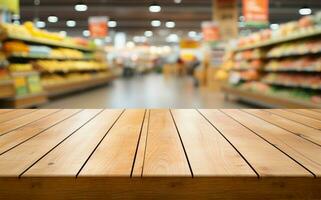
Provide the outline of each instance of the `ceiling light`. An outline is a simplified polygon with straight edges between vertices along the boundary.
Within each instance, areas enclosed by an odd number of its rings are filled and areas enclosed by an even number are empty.
[[[197,33],[194,31],[190,31],[188,34],[188,35],[190,38],[194,38],[197,37]]]
[[[301,7],[303,8],[299,9],[299,14],[302,15],[310,15],[312,12],[311,8],[307,7]]]
[[[145,31],[144,34],[146,37],[152,37],[153,36],[153,32],[151,31]]]
[[[84,30],[83,33],[84,38],[85,37],[89,37],[90,35],[90,31],[88,30]]]
[[[43,21],[37,21],[36,23],[36,27],[39,28],[45,28],[46,27],[46,23]]]
[[[167,42],[170,43],[175,43],[179,41],[179,38],[177,34],[170,34],[166,39]]]
[[[175,26],[175,22],[171,21],[167,21],[165,25],[167,28],[174,28]]]
[[[152,3],[149,7],[149,11],[152,12],[156,12],[154,13],[159,12],[161,11],[161,6],[155,3],[153,5]]]
[[[144,36],[134,36],[133,39],[134,42],[138,43],[142,43],[146,42],[146,37]]]
[[[174,0],[174,3],[179,4],[183,1],[181,0]]]
[[[39,6],[40,4],[40,0],[34,0],[34,4],[35,6]]]
[[[157,20],[153,20],[152,22],[151,20],[151,24],[153,27],[157,27],[161,26],[161,21]]]
[[[273,23],[275,24],[270,24],[270,28],[273,30],[277,30],[279,28],[279,24]]]
[[[66,23],[67,26],[70,27],[75,27],[76,25],[76,21],[72,20],[68,20]]]
[[[53,23],[54,23],[58,22],[58,17],[53,15],[48,17],[48,22]]]
[[[81,12],[87,11],[88,7],[87,5],[82,2],[80,2],[76,4],[74,8],[76,11]]]
[[[108,22],[108,26],[112,28],[116,27],[117,26],[117,22],[113,20],[112,20]]]

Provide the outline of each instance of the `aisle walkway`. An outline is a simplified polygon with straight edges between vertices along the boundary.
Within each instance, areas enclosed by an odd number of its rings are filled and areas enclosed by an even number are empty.
[[[215,93],[196,88],[193,85],[193,79],[189,77],[185,77],[177,78],[178,77],[166,78],[159,74],[150,74],[148,75],[142,75],[127,79],[116,79],[111,85],[75,94],[62,97],[43,106],[43,108],[244,108],[245,105],[229,102],[225,102],[222,93]]]

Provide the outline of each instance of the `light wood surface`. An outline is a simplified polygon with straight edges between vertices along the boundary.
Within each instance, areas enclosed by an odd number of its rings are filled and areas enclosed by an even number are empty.
[[[321,129],[321,121],[316,119],[305,116],[306,115],[299,114],[292,112],[287,111],[287,110],[276,109],[274,110],[269,110],[269,112],[271,112],[275,114],[279,115],[283,117],[291,120],[305,125],[308,126],[313,127],[311,128]]]
[[[61,110],[0,110],[0,173],[0,199],[25,199],[29,200],[46,199],[184,199],[264,199],[321,199],[321,137],[320,122],[321,111],[316,109],[272,110],[244,109],[216,110],[142,109],[110,109],[80,110],[65,109]]]
[[[191,165],[194,177],[195,176],[257,176],[246,162],[240,155],[225,139],[219,132],[206,121],[204,119],[196,110],[173,110],[172,112],[179,131],[180,135]]]

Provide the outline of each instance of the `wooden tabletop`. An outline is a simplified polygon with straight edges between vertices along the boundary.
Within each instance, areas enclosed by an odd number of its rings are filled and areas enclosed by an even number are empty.
[[[106,178],[135,179],[166,178],[170,179],[189,178],[217,178],[221,180],[225,178],[248,179],[255,180],[275,178],[275,180],[316,180],[320,183],[321,171],[321,110],[315,109],[285,109],[263,110],[252,109],[236,110],[214,110],[202,109],[198,110],[160,109],[145,110],[141,109],[104,109],[87,109],[83,110],[67,109],[52,109],[48,110],[0,110],[0,186],[9,185],[8,179],[13,185],[15,180],[32,179],[45,182],[47,178],[71,178],[75,180],[83,178]],[[311,182],[315,190],[314,197],[320,197],[321,184],[316,184]]]

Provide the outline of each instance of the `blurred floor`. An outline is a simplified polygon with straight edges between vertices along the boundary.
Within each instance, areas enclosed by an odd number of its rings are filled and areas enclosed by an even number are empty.
[[[160,74],[150,74],[148,75],[141,75],[126,79],[123,78],[117,79],[110,85],[91,90],[81,92],[56,99],[45,105],[41,108],[244,108],[248,107],[247,105],[224,101],[224,97],[222,93],[217,93],[209,91],[205,89],[199,89],[194,86],[192,77],[174,77],[166,78]]]

